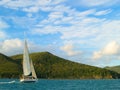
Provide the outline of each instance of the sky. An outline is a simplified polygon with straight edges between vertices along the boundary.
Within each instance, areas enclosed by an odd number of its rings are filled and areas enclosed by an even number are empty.
[[[28,44],[30,53],[35,52],[42,52],[46,51],[63,58],[76,62],[91,65],[100,67],[120,65],[120,8],[120,0],[0,0],[0,53],[2,53],[9,56],[23,53],[24,41],[25,37],[27,40]],[[24,32],[26,33],[24,36]]]

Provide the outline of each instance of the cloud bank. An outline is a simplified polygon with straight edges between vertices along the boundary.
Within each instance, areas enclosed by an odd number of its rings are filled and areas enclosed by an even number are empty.
[[[115,41],[113,41],[109,43],[102,49],[100,51],[94,52],[93,59],[99,59],[104,57],[107,56],[109,57],[113,55],[117,55],[120,54],[120,44]]]

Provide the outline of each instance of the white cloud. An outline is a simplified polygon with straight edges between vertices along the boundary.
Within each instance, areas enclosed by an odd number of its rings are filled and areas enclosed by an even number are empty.
[[[63,46],[61,48],[59,48],[68,54],[66,55],[72,56],[80,54],[80,51],[77,51],[73,50],[74,48],[75,47],[71,44],[67,44]]]
[[[76,21],[71,21],[68,23],[72,23],[74,24],[68,27],[60,26],[62,27],[57,27],[53,26],[54,28],[52,28],[55,30],[51,30],[53,29],[48,29],[52,31],[56,30],[54,31],[59,32],[62,34],[61,38],[64,39],[80,38],[84,38],[90,36],[92,36],[100,32],[97,31],[99,30],[95,30],[95,26],[94,25],[98,23],[102,22],[104,20],[100,20],[96,18],[85,18],[80,21],[82,22]],[[92,23],[94,24],[93,26]],[[55,28],[56,28],[58,29],[54,29]]]
[[[114,55],[118,53],[120,49],[120,46],[117,42],[113,41],[109,43],[108,44],[103,50],[103,54],[108,55]]]
[[[108,14],[112,12],[113,11],[109,9],[107,10],[99,11],[94,14],[97,16],[99,16]]]
[[[71,8],[64,8],[66,7],[62,8],[62,11],[57,10],[60,12],[51,12],[48,16],[48,18],[43,20],[44,21],[40,21],[40,22],[34,30],[33,28],[33,32],[39,34],[38,32],[46,34],[51,33],[58,32],[62,33],[62,37],[60,37],[64,39],[69,38],[80,37],[84,37],[84,35],[87,35],[91,33],[84,33],[88,31],[88,32],[95,33],[96,31],[97,30],[92,30],[95,27],[93,26],[104,21],[106,19],[102,19],[91,17],[89,17],[87,16],[93,14],[97,11],[93,9],[92,9],[81,12],[78,12],[74,10],[69,9]],[[71,26],[65,27],[67,26],[60,26],[66,24]],[[68,16],[64,16],[64,14],[65,12],[69,15]],[[70,14],[73,13],[73,15]],[[66,11],[64,11],[65,9]],[[90,30],[91,29],[91,32]]]
[[[54,8],[51,6],[43,6],[39,9],[41,10],[44,11],[48,11],[47,12],[52,10]]]
[[[53,2],[51,3],[55,4],[59,4],[66,1],[67,0],[52,0]]]
[[[97,51],[95,51],[93,55],[93,59],[98,59],[102,57],[102,52],[100,51],[95,52]]]
[[[3,4],[5,7],[14,8],[12,9],[19,8],[26,7],[30,6],[34,4],[34,2],[26,0],[26,2],[25,2],[22,0],[16,0],[12,1],[14,0],[9,0],[8,2]],[[3,1],[0,2],[1,4]]]
[[[0,52],[6,55],[9,55],[22,54],[24,49],[24,41],[18,38],[13,38],[15,39],[7,39],[2,42],[0,42]],[[30,40],[27,40],[28,50],[29,48],[29,53],[36,52],[42,52],[47,51],[53,53],[57,52],[56,51],[56,47],[58,50],[58,46],[57,48],[55,44],[55,46],[51,45],[43,45],[45,46],[38,44],[36,44]]]
[[[70,6],[66,6],[62,4],[60,4],[53,7],[55,8],[52,8],[52,11],[56,12],[60,11],[58,12],[67,12],[71,10]]]
[[[59,11],[59,8],[54,10],[56,10],[59,12],[55,12],[53,9],[54,12],[52,12],[49,14],[47,19],[43,19],[45,20],[39,22],[33,30],[34,34],[48,34],[52,33],[53,34],[57,33],[61,33],[61,37],[60,38],[65,42],[69,40],[73,41],[75,43],[79,43],[84,42],[88,45],[91,44],[95,46],[93,47],[98,47],[105,44],[106,43],[102,41],[105,40],[107,42],[111,41],[109,40],[114,40],[119,42],[120,40],[119,35],[120,37],[119,31],[120,25],[119,27],[120,21],[120,20],[109,20],[106,18],[89,17],[89,15],[96,15],[94,14],[100,15],[104,15],[111,11],[110,9],[101,11],[98,11],[94,9],[86,10],[82,12],[77,11],[68,7],[62,6],[61,5],[58,7],[64,7],[63,9]],[[86,38],[88,38],[90,42],[88,42],[87,43]],[[98,42],[102,42],[98,45],[96,45],[96,43],[100,43]],[[65,12],[67,16],[64,15]],[[63,11],[66,10],[68,11]],[[67,25],[69,26],[66,26]]]
[[[24,8],[23,11],[30,12],[35,12],[35,13],[39,11],[39,7],[32,7],[28,8]]]
[[[48,18],[52,20],[55,19],[55,20],[63,17],[63,13],[61,12],[53,12],[51,13],[50,13],[48,17],[50,17]]]
[[[22,47],[23,49],[23,43],[20,39],[16,38],[17,39],[12,39],[4,40],[4,41],[0,43],[0,52],[1,52],[8,55],[17,54],[23,51]]]
[[[120,21],[120,20],[110,20],[112,21],[107,21],[102,23],[96,28],[98,32],[99,31],[100,31],[95,40],[95,42],[101,42],[103,43],[112,41],[116,41],[119,42],[120,40],[119,36],[120,37],[119,31],[120,25],[119,27]],[[104,42],[101,41],[106,41]]]
[[[105,40],[107,42],[111,41],[109,40],[114,40],[119,42],[120,40],[119,35],[120,37],[119,31],[120,25],[119,27],[120,21],[120,20],[110,20],[110,21],[104,18],[100,18],[90,17],[87,15],[92,14],[94,15],[94,11],[93,13],[87,13],[85,17],[80,17],[79,14],[80,16],[82,12],[77,12],[77,14],[76,15],[76,11],[71,11],[69,10],[68,14],[69,16],[65,17],[67,16],[62,15],[63,11],[62,13],[60,12],[50,13],[50,15],[48,19],[45,19],[38,24],[35,29],[33,29],[34,34],[47,34],[54,33],[54,34],[58,32],[59,33],[61,33],[61,38],[64,42],[69,40],[73,40],[74,43],[78,43],[85,42],[85,43],[95,45],[95,47],[98,47],[94,44],[101,42],[98,46],[102,45],[106,43],[101,41]],[[85,38],[89,38],[90,42],[87,42]],[[75,12],[74,15],[69,14],[71,12]],[[64,26],[64,24],[67,24],[71,26]],[[95,12],[99,12],[100,11],[95,11]],[[89,11],[88,9],[86,12]],[[92,11],[91,9],[90,11]],[[85,12],[84,10],[83,12]],[[57,15],[59,16],[56,16]],[[54,18],[55,17],[57,18]]]
[[[32,29],[32,33],[37,34],[54,34],[60,31],[61,27],[57,26],[56,27],[52,26],[47,26],[43,28],[37,28],[33,30]]]
[[[79,13],[79,16],[83,16],[84,17],[88,15],[94,14],[96,11],[95,9],[89,9],[91,10],[87,10]]]
[[[94,52],[93,59],[99,59],[105,56],[113,57],[112,56],[112,55],[116,55],[120,53],[120,44],[119,44],[115,41],[113,41],[109,43],[101,50],[96,52]]]
[[[25,0],[27,1],[21,0],[1,0],[0,2],[0,6],[1,5],[5,7],[8,7],[9,8],[22,10],[28,12],[38,12],[40,10],[46,10],[44,11],[52,10],[51,6],[57,5],[65,1],[66,0],[57,0],[59,1],[53,0]]]
[[[12,0],[2,0],[1,2],[0,0],[0,5],[3,5],[9,2],[10,1]]]

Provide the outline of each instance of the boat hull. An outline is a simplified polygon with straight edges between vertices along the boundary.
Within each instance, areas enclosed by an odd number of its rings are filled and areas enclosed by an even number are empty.
[[[38,81],[35,79],[21,79],[20,82],[26,83],[30,83]]]

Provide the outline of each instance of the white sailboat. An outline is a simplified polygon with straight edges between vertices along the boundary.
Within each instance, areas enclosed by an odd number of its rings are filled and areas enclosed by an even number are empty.
[[[27,41],[25,40],[24,52],[23,57],[23,74],[20,80],[20,82],[33,82],[37,81],[37,77],[35,71],[32,61],[33,60],[29,57],[29,53],[27,45]]]

